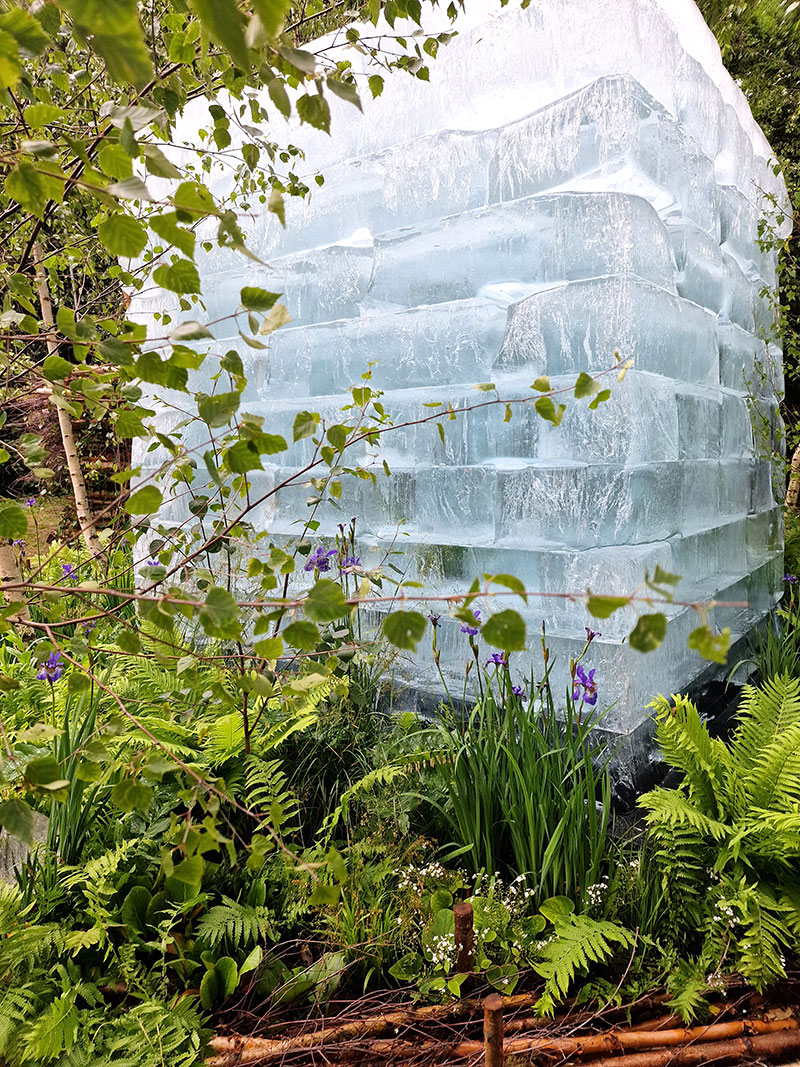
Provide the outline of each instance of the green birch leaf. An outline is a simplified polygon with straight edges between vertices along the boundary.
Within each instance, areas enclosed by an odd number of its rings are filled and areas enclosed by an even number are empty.
[[[729,628],[725,628],[720,634],[714,634],[709,625],[705,624],[697,628],[690,633],[688,640],[688,647],[696,651],[705,659],[721,664],[725,664],[731,641],[731,632]]]
[[[26,537],[28,526],[26,513],[20,506],[13,504],[0,505],[0,538],[7,539],[16,539]]]
[[[661,645],[666,635],[667,627],[667,619],[663,613],[654,613],[641,616],[629,637],[629,643],[631,647],[642,653],[647,653],[656,649]]]
[[[162,504],[162,493],[153,485],[145,485],[130,495],[125,504],[125,509],[130,515],[154,514]]]
[[[163,264],[154,270],[153,279],[157,284],[170,291],[180,294],[201,293],[201,288],[199,275],[195,264],[188,259],[175,259],[170,265]]]
[[[33,846],[34,817],[32,809],[20,799],[13,798],[0,803],[0,825],[13,837],[18,838],[30,847]]]
[[[147,242],[147,236],[144,226],[134,218],[124,213],[115,213],[100,224],[97,229],[97,233],[102,245],[115,256],[133,258],[139,255],[145,247]]]
[[[506,652],[525,650],[526,632],[525,624],[519,613],[511,609],[507,609],[492,615],[481,628],[481,635],[487,643]]]
[[[306,616],[313,622],[324,623],[333,621],[347,614],[348,608],[341,587],[336,583],[327,579],[319,579],[311,589],[303,602],[303,608]]]
[[[301,121],[330,134],[330,108],[323,96],[317,93],[303,95],[297,100],[296,108]]]
[[[147,46],[139,20],[137,0],[58,0],[59,7],[69,15],[75,30],[104,60],[109,76],[119,84],[142,88],[154,77],[150,50]]]
[[[249,71],[251,64],[245,40],[245,20],[235,0],[192,0],[194,8],[204,28],[211,38],[227,52],[241,71]]]
[[[616,611],[626,606],[629,602],[629,597],[617,597],[589,595],[586,605],[588,610],[594,617],[602,619],[608,618]]]
[[[415,652],[418,643],[426,633],[426,621],[424,616],[418,612],[396,611],[389,614],[384,620],[382,630],[384,637],[393,645],[398,648]]]

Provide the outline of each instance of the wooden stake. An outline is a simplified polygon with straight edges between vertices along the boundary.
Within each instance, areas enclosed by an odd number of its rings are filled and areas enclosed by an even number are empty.
[[[453,906],[456,959],[455,969],[458,974],[469,974],[473,972],[473,953],[474,947],[473,924],[473,910],[470,902],[461,902]]]
[[[88,499],[86,487],[77,452],[73,427],[69,413],[60,406],[56,405],[59,424],[76,510],[76,515],[83,538],[90,552],[94,555],[102,554],[102,544],[97,533]],[[41,246],[36,241],[33,246],[33,256],[36,269],[37,287],[42,313],[47,335],[47,350],[49,355],[57,354],[58,346],[55,333],[51,299],[45,270],[42,261]]]
[[[504,1058],[503,1041],[504,1036],[503,1015],[503,998],[498,994],[493,994],[484,999],[484,1057],[485,1067],[503,1067]]]

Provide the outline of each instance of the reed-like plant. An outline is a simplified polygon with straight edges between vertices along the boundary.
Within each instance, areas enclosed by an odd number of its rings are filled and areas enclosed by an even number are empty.
[[[565,714],[558,716],[547,670],[543,682],[528,685],[531,700],[498,671],[493,680],[485,679],[482,698],[466,716],[459,716],[452,707],[444,708],[429,729],[432,733],[430,748],[438,752],[433,773],[441,789],[431,800],[448,833],[472,869],[525,877],[539,901],[562,894],[582,903],[588,886],[597,883],[607,856],[607,840],[611,815],[611,792],[607,757],[593,735],[597,715],[567,694]]]

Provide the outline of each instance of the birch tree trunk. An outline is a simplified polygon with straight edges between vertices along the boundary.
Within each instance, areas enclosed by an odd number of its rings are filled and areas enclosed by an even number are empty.
[[[788,510],[794,511],[798,511],[798,501],[800,497],[800,445],[798,445],[792,456],[789,481],[785,498],[785,504]]]
[[[81,533],[91,554],[102,554],[102,544],[97,533],[90,507],[86,487],[77,452],[73,425],[69,413],[60,406],[56,405],[61,436],[76,509],[76,515]],[[43,320],[47,334],[47,350],[50,355],[57,354],[58,347],[55,334],[51,299],[46,275],[42,261],[41,249],[37,241],[33,247],[33,255],[36,268],[37,286]]]

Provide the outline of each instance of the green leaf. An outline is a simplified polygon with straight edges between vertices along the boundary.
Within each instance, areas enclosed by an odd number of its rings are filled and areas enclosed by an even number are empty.
[[[74,28],[104,60],[109,76],[120,85],[128,84],[141,88],[152,79],[153,71],[150,51],[146,44],[138,16],[138,0],[59,0],[59,6],[69,14]]]
[[[42,219],[47,196],[44,185],[35,167],[27,161],[21,161],[8,175],[5,182],[5,191],[8,196],[20,204],[25,210]]]
[[[57,355],[49,355],[45,359],[42,365],[42,372],[45,378],[51,381],[61,380],[65,378],[75,370],[75,365],[67,360]]]
[[[147,171],[157,177],[176,179],[182,177],[182,172],[168,159],[157,145],[150,143],[141,144],[141,149],[145,157]]]
[[[545,375],[536,378],[531,388],[540,392],[550,392],[551,388],[549,377]]]
[[[681,576],[665,570],[657,564],[654,574],[648,581],[653,585],[676,585],[681,581]]]
[[[293,441],[296,442],[305,438],[312,436],[315,432],[320,421],[320,416],[317,412],[301,411],[296,415],[293,426]]]
[[[243,306],[249,310],[254,311],[269,311],[273,306],[281,294],[272,293],[260,288],[254,287],[243,287],[240,292],[240,299]]]
[[[207,188],[197,181],[187,181],[180,184],[173,197],[173,202],[179,220],[192,222],[209,215],[218,214],[218,209],[213,197]]]
[[[557,896],[546,899],[540,906],[539,910],[544,917],[554,924],[562,920],[568,919],[575,911],[574,903],[568,898],[564,896]]]
[[[589,595],[586,605],[588,610],[594,617],[602,619],[608,618],[616,611],[628,605],[629,601],[629,597],[618,597]]]
[[[178,325],[169,335],[170,341],[174,343],[190,340],[195,340],[208,338],[213,340],[213,335],[207,327],[195,321],[187,321]]]
[[[120,917],[125,925],[137,933],[141,933],[145,931],[148,925],[147,918],[147,911],[152,899],[149,890],[143,886],[134,886],[128,893],[123,902],[120,909]]]
[[[323,96],[317,93],[303,95],[297,100],[296,108],[301,121],[330,134],[330,108]]]
[[[549,396],[542,396],[535,401],[534,406],[538,414],[544,419],[550,422],[555,426],[559,425],[566,409],[566,405],[560,404],[557,409],[552,400]]]
[[[731,641],[731,632],[729,628],[725,628],[720,634],[714,634],[709,624],[705,624],[697,628],[690,633],[688,640],[688,647],[696,651],[705,659],[721,664],[725,664]]]
[[[270,98],[283,116],[287,119],[291,112],[291,104],[283,82],[280,78],[274,78],[268,84],[268,91]]]
[[[596,410],[601,402],[605,402],[610,399],[611,395],[610,389],[604,389],[597,393],[597,394],[588,406],[590,410]]]
[[[261,962],[263,957],[263,950],[260,945],[256,945],[251,951],[242,963],[239,969],[239,973],[240,977],[248,973],[257,969]]]
[[[201,888],[205,865],[202,856],[194,855],[180,862],[174,867],[170,876],[174,880],[191,888],[196,894]]]
[[[121,144],[105,142],[99,150],[97,157],[100,168],[106,176],[119,180],[123,180],[132,176],[133,170],[133,161]]]
[[[354,84],[349,81],[340,80],[329,77],[326,80],[326,87],[336,96],[345,101],[354,105],[360,110],[362,110],[360,98]]]
[[[488,644],[508,652],[513,651],[521,651],[525,649],[526,631],[525,623],[517,611],[507,609],[490,616],[481,630],[482,637]]]
[[[418,612],[396,611],[389,614],[384,620],[382,630],[384,636],[393,646],[413,652],[426,631],[426,621],[424,616]]]
[[[284,643],[282,637],[272,637],[255,642],[254,649],[257,655],[267,660],[276,660],[283,652]],[[312,625],[299,622],[292,625]],[[301,647],[297,643],[294,647]]]
[[[200,984],[199,993],[201,1006],[207,1011],[213,1011],[216,1007],[221,998],[220,989],[220,978],[215,968],[213,968],[204,974]]]
[[[51,104],[43,103],[38,103],[25,108],[23,113],[26,124],[32,128],[41,128],[53,122],[69,118],[70,114],[66,109]]]
[[[629,643],[631,647],[642,653],[647,653],[654,650],[661,645],[666,635],[667,625],[666,616],[662,613],[654,613],[641,616],[629,637]]]
[[[142,224],[132,217],[123,213],[117,213],[112,215],[97,227],[97,234],[103,246],[115,256],[133,258],[139,255],[147,245],[147,234]]]
[[[347,614],[348,608],[341,587],[336,583],[327,579],[320,579],[314,585],[303,602],[304,612],[309,620],[322,623],[333,621]]]
[[[130,778],[124,778],[114,786],[111,792],[111,798],[113,803],[124,812],[138,811],[146,815],[149,810],[152,801],[153,793],[152,787],[140,781]]]
[[[0,538],[9,539],[16,539],[24,537],[27,533],[28,526],[26,513],[20,506],[12,504],[0,505]]]
[[[293,647],[302,651],[309,652],[316,648],[320,640],[320,632],[314,624],[306,620],[298,620],[288,625],[281,633],[286,643]]]
[[[295,49],[284,45],[280,45],[278,50],[281,56],[285,59],[293,66],[303,73],[314,74],[316,69],[316,57],[311,53],[306,51]]]
[[[0,89],[12,88],[20,78],[22,71],[22,67],[20,62],[18,45],[14,37],[4,30],[0,29]]]
[[[310,906],[328,906],[337,904],[340,899],[340,887],[334,886],[318,882],[315,887],[309,899]]]
[[[245,40],[245,22],[236,0],[193,0],[193,6],[204,28],[212,39],[226,50],[238,68],[245,72],[249,71],[251,64]]]
[[[581,399],[589,396],[593,396],[600,390],[600,386],[590,375],[585,372],[581,372],[576,381],[574,389],[574,395],[576,399]]]
[[[223,460],[229,472],[244,474],[251,470],[264,470],[258,450],[253,441],[239,440],[223,453]]]
[[[278,329],[287,323],[292,321],[288,311],[284,305],[277,303],[269,312],[265,317],[259,329],[259,335],[266,335]]]
[[[214,395],[198,394],[197,410],[200,417],[211,428],[226,426],[239,407],[241,394],[238,390]]]
[[[0,14],[0,29],[9,34],[14,38],[21,52],[32,57],[41,54],[51,43],[49,36],[38,19],[18,5],[12,5],[10,9]]]
[[[371,75],[368,80],[369,89],[374,99],[381,95],[384,85],[384,79],[379,75]]]
[[[200,281],[197,269],[194,263],[189,260],[175,258],[170,265],[163,264],[154,270],[153,279],[157,284],[170,291],[180,294],[201,293]]]
[[[130,514],[135,515],[154,514],[161,505],[163,497],[161,492],[155,485],[145,485],[131,494],[125,504],[125,509]]]
[[[283,27],[286,14],[291,7],[291,0],[253,0],[253,9],[259,18],[262,26],[268,38],[273,39],[279,35]]]
[[[148,224],[151,230],[164,241],[176,247],[191,260],[194,256],[196,237],[192,231],[185,229],[178,224],[178,217],[176,212],[169,212],[164,214],[152,216],[148,219]]]
[[[146,201],[153,201],[154,198],[143,181],[138,176],[132,176],[121,181],[115,182],[107,187],[106,192],[118,198],[123,199]]]
[[[227,639],[238,639],[241,634],[241,625],[239,619],[239,607],[232,595],[226,590],[220,587],[213,587],[208,593],[199,614],[199,618],[204,630],[209,636]]]
[[[484,574],[484,578],[492,582],[503,586],[519,594],[523,601],[527,604],[527,596],[524,583],[520,579],[513,575],[503,573],[495,575]]]
[[[12,836],[18,838],[30,847],[33,846],[34,816],[31,808],[21,800],[15,798],[0,802],[0,825]]]

